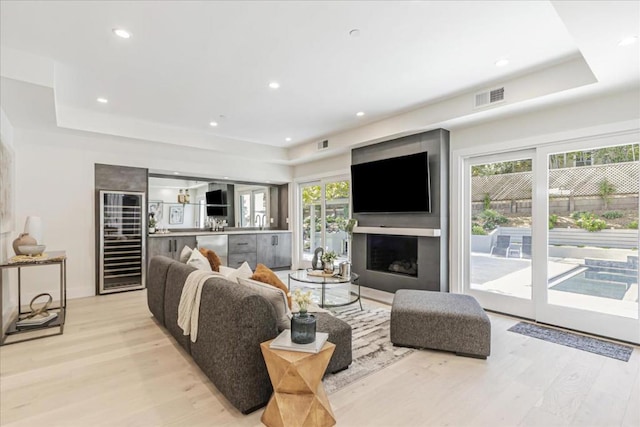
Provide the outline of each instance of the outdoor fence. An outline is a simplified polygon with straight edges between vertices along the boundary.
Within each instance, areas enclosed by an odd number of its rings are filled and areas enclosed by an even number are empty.
[[[613,186],[614,192],[606,209],[617,210],[638,209],[638,201],[640,166],[639,162],[620,163],[557,169],[552,169],[549,174],[550,204],[550,212],[555,213],[573,212],[577,210],[591,211],[604,209],[604,202],[600,195],[600,183],[605,179]],[[532,171],[515,173],[472,177],[472,207],[474,214],[484,209],[484,199],[488,196],[491,202],[490,207],[502,213],[531,213]]]

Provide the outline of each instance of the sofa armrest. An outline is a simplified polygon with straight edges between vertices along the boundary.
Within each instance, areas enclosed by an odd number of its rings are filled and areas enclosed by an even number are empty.
[[[172,259],[162,256],[154,256],[150,260],[146,277],[147,299],[148,308],[160,324],[165,325],[164,308],[165,291],[167,275],[170,265],[174,262]]]
[[[201,369],[211,380],[218,390],[241,412],[248,413],[266,404],[272,392],[270,381],[260,348],[260,343],[274,338],[278,335],[275,310],[267,300],[261,296],[253,293],[248,289],[220,278],[208,279],[203,289],[200,310],[198,337],[195,343],[191,343],[191,355]]]

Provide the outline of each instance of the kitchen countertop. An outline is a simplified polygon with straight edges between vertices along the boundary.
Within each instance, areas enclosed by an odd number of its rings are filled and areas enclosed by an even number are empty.
[[[149,238],[173,237],[190,236],[219,235],[242,234],[252,234],[291,233],[291,230],[264,229],[264,230],[249,229],[245,230],[239,229],[232,229],[234,230],[216,231],[209,231],[205,230],[195,231],[187,230],[189,231],[172,230],[167,233],[161,233],[157,232],[152,234],[148,234]]]

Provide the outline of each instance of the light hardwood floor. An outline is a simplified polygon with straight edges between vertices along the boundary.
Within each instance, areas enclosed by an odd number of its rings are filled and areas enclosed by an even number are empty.
[[[9,426],[259,426],[262,409],[245,417],[230,406],[187,355],[155,321],[147,310],[145,291],[69,300],[69,313],[64,335],[0,348],[0,425]],[[596,426],[640,426],[640,351],[637,347],[628,363],[507,332],[517,319],[492,314],[492,355],[485,361],[432,351],[417,351],[400,361],[329,396],[339,426],[539,426],[565,425]],[[365,300],[365,306],[381,303]]]

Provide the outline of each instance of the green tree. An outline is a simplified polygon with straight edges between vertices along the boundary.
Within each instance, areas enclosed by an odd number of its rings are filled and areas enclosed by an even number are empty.
[[[615,191],[614,185],[609,182],[607,178],[604,178],[599,184],[599,192],[600,196],[603,200],[604,204],[604,210],[608,209],[608,204],[611,198],[611,196]]]
[[[500,162],[481,165],[472,166],[472,176],[488,176],[531,171],[532,163],[530,159],[525,160],[521,160],[505,162]]]
[[[640,159],[640,144],[629,144],[627,145],[617,146],[591,150],[570,152],[555,154],[549,156],[549,168],[556,169],[588,165],[609,164],[636,161]]]

